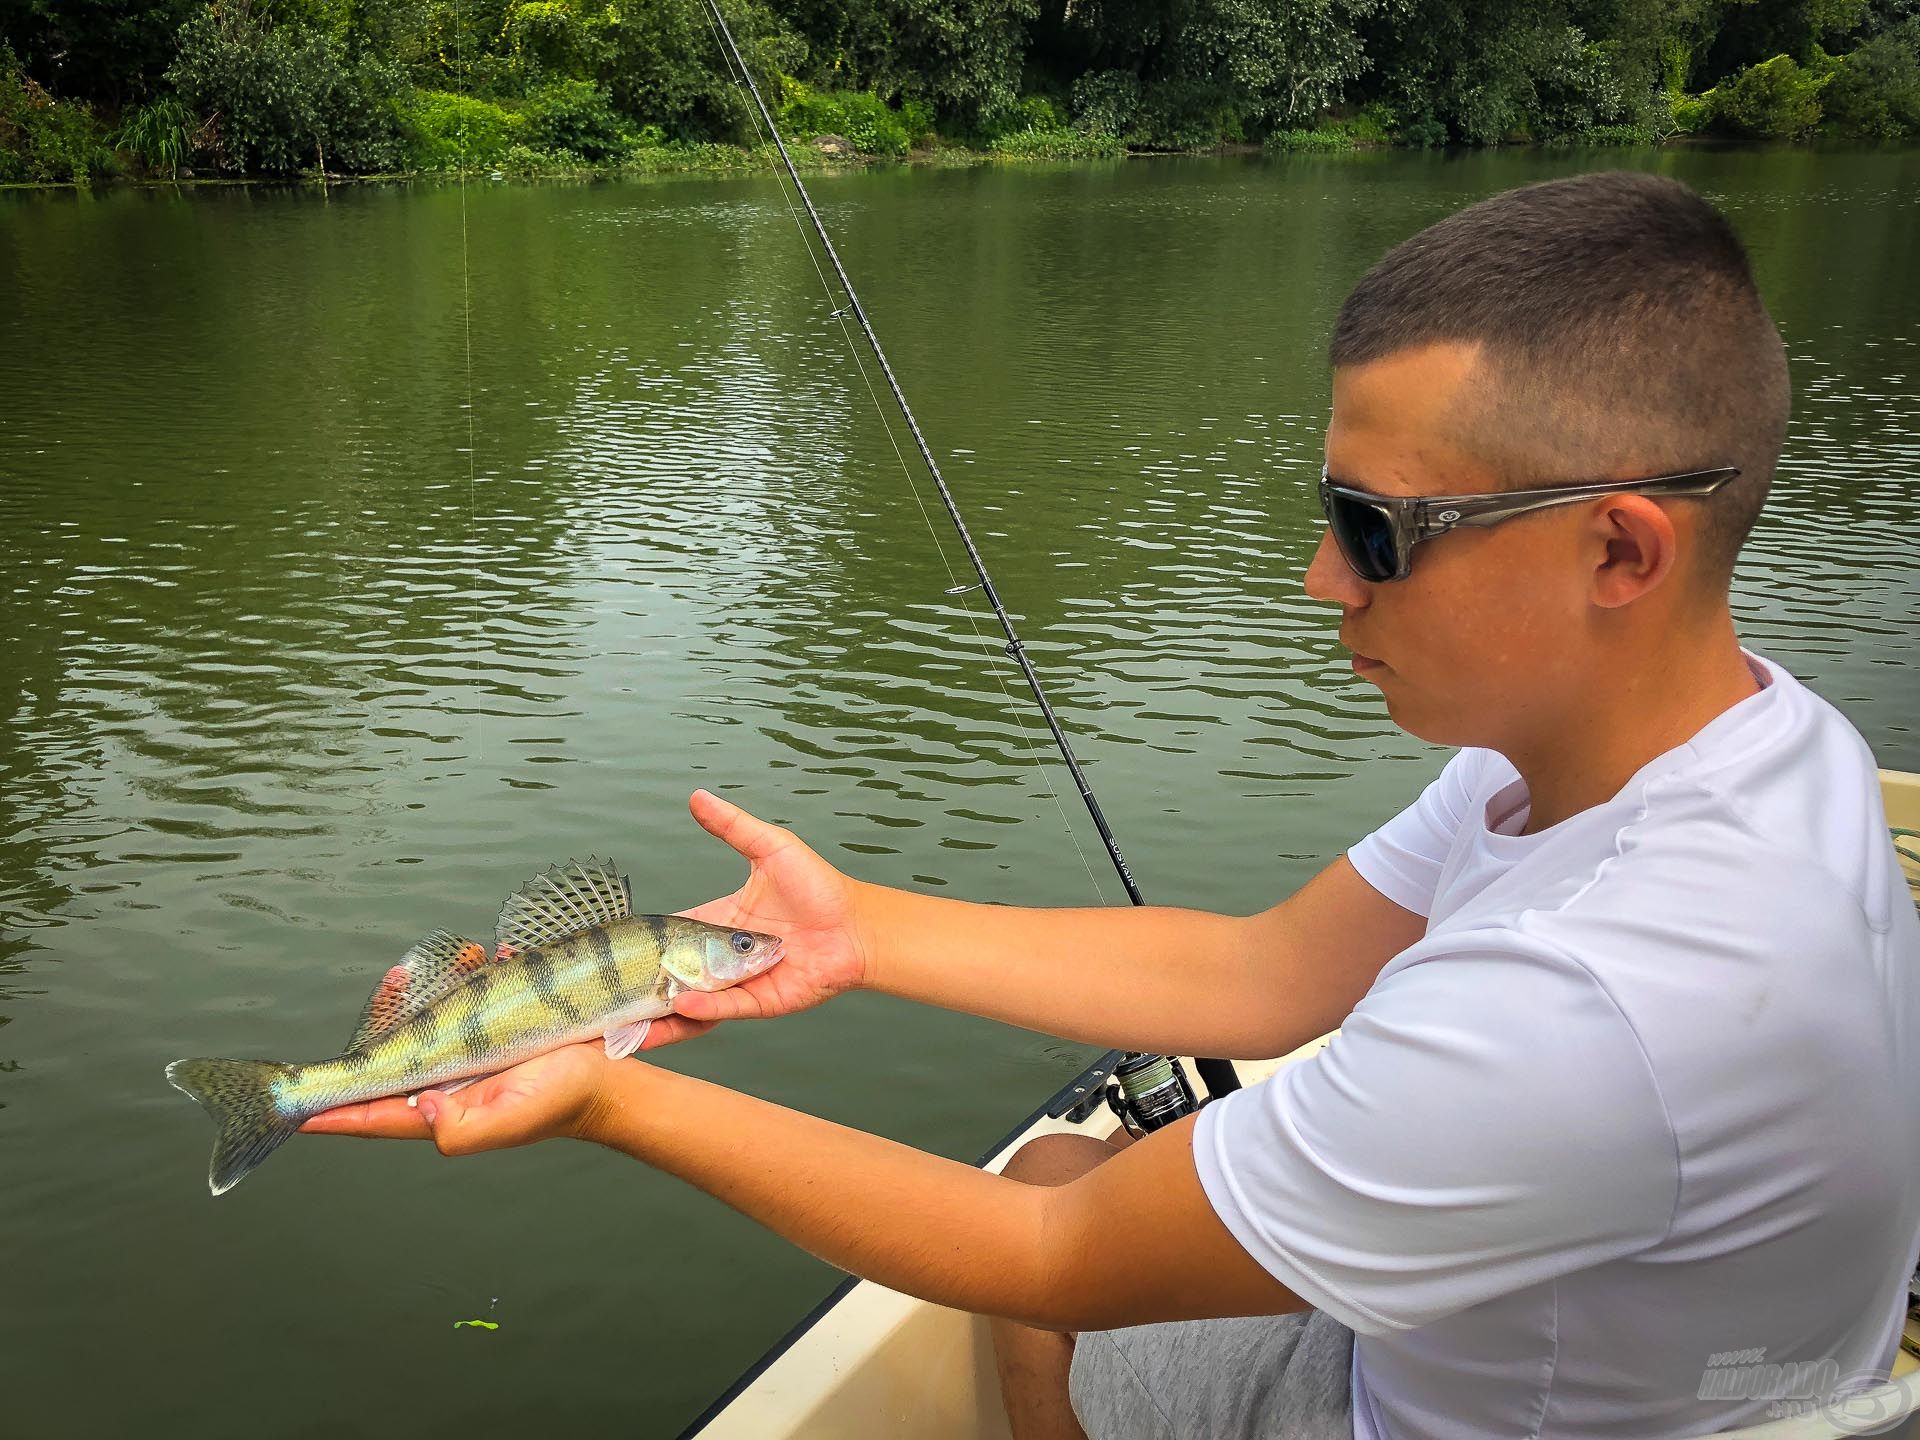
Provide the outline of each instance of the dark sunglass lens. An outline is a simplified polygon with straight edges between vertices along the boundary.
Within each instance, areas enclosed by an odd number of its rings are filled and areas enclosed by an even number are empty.
[[[1328,519],[1343,556],[1361,578],[1374,582],[1386,581],[1394,576],[1398,568],[1392,525],[1386,514],[1372,506],[1332,491],[1327,498]]]

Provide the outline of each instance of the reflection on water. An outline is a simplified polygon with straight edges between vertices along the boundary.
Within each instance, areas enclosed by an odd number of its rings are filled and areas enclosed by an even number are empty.
[[[977,596],[948,596],[965,563],[926,489],[910,485],[770,182],[470,189],[471,409],[456,190],[8,196],[0,204],[0,583],[6,596],[0,741],[0,1234],[6,1237],[0,1380],[19,1433],[283,1434],[531,1428],[621,1416],[640,1434],[670,1433],[831,1281],[821,1267],[673,1183],[602,1155],[556,1148],[451,1165],[412,1148],[302,1141],[248,1189],[213,1205],[201,1187],[208,1127],[159,1077],[182,1053],[330,1054],[375,976],[428,927],[484,929],[505,890],[555,859],[612,852],[650,908],[677,908],[730,887],[736,867],[680,810],[694,784],[725,788],[865,877],[1014,902],[1121,900],[1065,787]],[[1398,155],[823,178],[819,198],[1149,898],[1247,911],[1267,903],[1412,794],[1440,757],[1391,729],[1297,580],[1315,542],[1325,334],[1342,291],[1387,245],[1472,197],[1588,162],[1512,153],[1459,159]],[[1914,154],[1646,156],[1705,190],[1742,226],[1791,351],[1798,398],[1788,458],[1735,596],[1745,635],[1844,707],[1888,765],[1920,768],[1912,723],[1920,344]],[[1075,1067],[1081,1051],[1001,1027],[858,996],[801,1018],[703,1040],[667,1062],[949,1154],[972,1155]],[[500,1332],[451,1331],[484,1313]]]

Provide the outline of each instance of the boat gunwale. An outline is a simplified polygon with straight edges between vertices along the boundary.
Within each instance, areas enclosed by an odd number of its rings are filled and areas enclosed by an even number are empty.
[[[844,1273],[841,1280],[676,1435],[676,1440],[693,1440],[824,1318],[861,1282],[861,1277]],[[1098,1055],[973,1161],[974,1168],[982,1168],[1019,1140],[1043,1119],[1060,1117],[1106,1080],[1118,1051],[1110,1050]]]

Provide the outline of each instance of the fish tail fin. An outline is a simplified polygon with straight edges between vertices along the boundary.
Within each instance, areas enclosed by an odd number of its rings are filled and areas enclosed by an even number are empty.
[[[233,1187],[297,1130],[300,1118],[282,1113],[272,1090],[276,1081],[294,1072],[295,1067],[274,1061],[195,1058],[176,1061],[166,1067],[167,1080],[176,1088],[199,1102],[220,1128],[210,1162],[209,1187],[216,1197]]]

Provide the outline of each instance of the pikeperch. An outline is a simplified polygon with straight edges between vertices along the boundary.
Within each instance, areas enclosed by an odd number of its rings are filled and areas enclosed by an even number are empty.
[[[510,897],[500,913],[494,952],[441,930],[427,935],[381,978],[341,1056],[313,1063],[201,1058],[174,1061],[165,1072],[170,1083],[202,1104],[220,1128],[209,1170],[209,1187],[216,1197],[233,1187],[313,1115],[333,1107],[436,1087],[450,1090],[567,1044],[603,1037],[608,1056],[622,1058],[637,1049],[654,1019],[669,1013],[673,996],[682,989],[719,991],[764,972],[783,957],[781,938],[672,916],[633,914],[630,885],[611,863],[592,860],[554,868]]]

